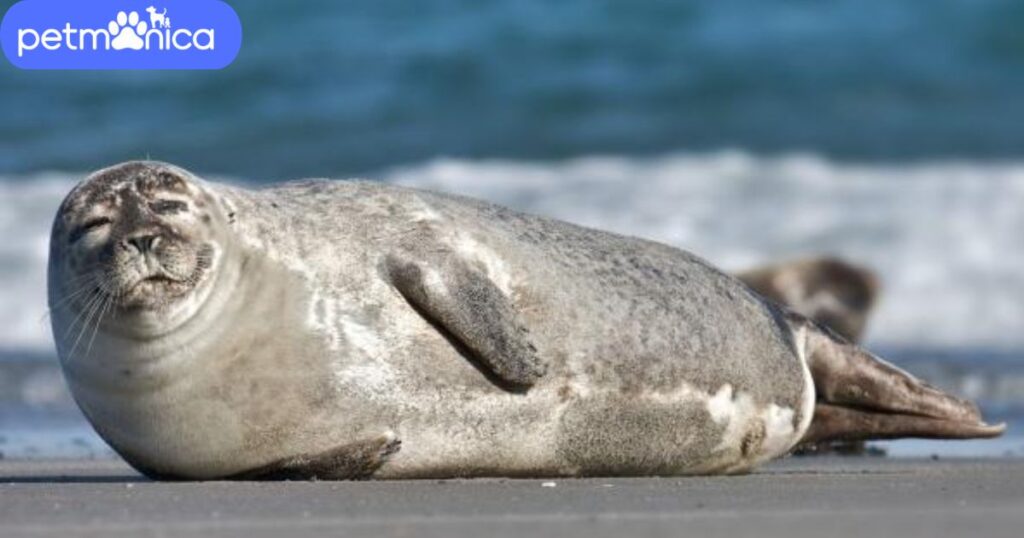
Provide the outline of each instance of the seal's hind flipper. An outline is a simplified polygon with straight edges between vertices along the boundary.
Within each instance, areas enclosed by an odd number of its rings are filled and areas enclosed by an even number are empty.
[[[352,480],[367,479],[401,448],[401,441],[389,433],[378,438],[348,444],[317,454],[296,456],[276,461],[258,468],[228,477],[233,480]]]
[[[815,405],[814,415],[809,429],[802,439],[802,443],[814,443],[824,441],[856,441],[876,439],[893,439],[910,437],[940,439],[963,439],[996,437],[1003,433],[1005,425],[990,425],[980,422],[971,422],[940,419],[907,414],[897,414],[873,411],[822,403]]]
[[[429,263],[404,259],[398,256],[389,256],[385,262],[385,271],[392,284],[418,312],[461,346],[481,365],[494,381],[508,389],[519,389],[531,386],[545,373],[546,367],[529,338],[529,334],[509,298],[482,272],[458,258],[450,257],[438,263]]]
[[[803,338],[806,359],[814,382],[818,402],[810,428],[803,441],[808,442],[836,439],[845,440],[908,437],[941,438],[959,439],[998,436],[1006,428],[1002,425],[992,426],[983,422],[975,404],[937,389],[836,335],[829,330],[794,314],[788,314],[788,320],[798,338]]]

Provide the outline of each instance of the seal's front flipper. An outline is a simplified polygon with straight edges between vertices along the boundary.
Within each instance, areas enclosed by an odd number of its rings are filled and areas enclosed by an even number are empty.
[[[401,448],[401,442],[392,432],[377,438],[348,444],[317,454],[296,456],[284,459],[229,477],[234,480],[352,480],[367,479]]]
[[[806,359],[814,382],[818,404],[809,430],[803,442],[839,439],[845,440],[908,437],[961,439],[999,436],[1005,429],[1004,425],[989,425],[983,422],[977,406],[971,402],[948,394],[920,380],[836,335],[827,329],[791,313],[788,318],[798,338],[804,338]]]
[[[494,380],[510,389],[528,388],[544,375],[546,368],[510,300],[485,274],[459,259],[453,257],[435,265],[390,256],[385,262],[386,270],[392,284],[422,315],[464,346]]]

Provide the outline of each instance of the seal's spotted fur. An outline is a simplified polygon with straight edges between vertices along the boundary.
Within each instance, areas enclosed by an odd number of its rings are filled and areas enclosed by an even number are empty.
[[[742,471],[788,451],[808,430],[815,407],[815,382],[821,378],[838,399],[860,405],[874,396],[882,409],[889,393],[914,392],[899,411],[914,410],[916,380],[887,371],[860,383],[877,361],[857,358],[861,351],[825,337],[817,327],[761,299],[738,281],[688,253],[656,243],[588,229],[456,196],[365,182],[305,181],[254,191],[204,182],[173,166],[148,162],[124,164],[95,173],[69,195],[53,229],[50,288],[55,335],[66,329],[87,305],[58,306],[85,266],[145,231],[196,254],[191,264],[201,272],[186,295],[154,283],[149,301],[95,320],[95,343],[78,352],[58,345],[75,398],[101,434],[133,465],[158,477],[203,478],[240,476],[419,477],[490,475],[674,474]],[[107,270],[107,280],[124,280],[122,288],[188,258],[143,253]],[[69,242],[70,233],[103,203],[110,222],[83,243]],[[977,416],[929,392],[931,417],[955,408],[968,423]],[[183,202],[186,210],[165,216],[156,205]],[[815,434],[836,435],[844,427],[835,422]],[[872,393],[838,390],[845,383]]]

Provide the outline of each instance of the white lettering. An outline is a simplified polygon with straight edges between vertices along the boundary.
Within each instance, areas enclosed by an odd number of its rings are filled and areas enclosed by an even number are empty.
[[[152,46],[151,38],[155,35],[157,39],[157,44],[156,48],[159,50],[163,50],[165,47],[165,38],[164,34],[158,29],[151,29],[146,33],[145,40],[145,50],[151,50]]]
[[[54,28],[39,30],[28,28],[18,30],[18,56],[23,57],[25,52],[36,50],[41,44],[46,50],[55,51],[65,45],[70,51],[87,50],[111,50],[112,37],[108,30],[100,29],[73,28],[69,21],[62,29]],[[145,50],[178,50],[183,51],[193,49],[206,51],[215,50],[215,31],[211,28],[198,29],[194,32],[187,29],[174,30],[153,28],[143,35]]]
[[[172,35],[172,42],[175,48],[179,50],[187,50],[192,47],[191,38],[191,34],[188,30],[180,29],[175,31]],[[183,44],[179,43],[178,37],[184,35],[190,40]]]
[[[73,51],[78,49],[74,46],[74,42],[72,40],[72,35],[78,31],[72,28],[69,22],[68,22],[63,30],[63,31],[68,48]]]
[[[193,36],[193,42],[198,50],[214,50],[214,29],[198,29]],[[200,43],[199,39],[200,35],[206,35],[209,41],[204,45]]]
[[[61,45],[62,39],[61,32],[55,29],[47,29],[42,33],[42,37],[41,39],[43,47],[48,50],[57,50]]]
[[[92,37],[92,50],[97,50],[100,48],[98,42],[100,37],[104,39],[103,50],[109,50],[110,46],[110,34],[105,30],[81,29],[79,32],[79,48],[85,50],[85,39],[87,35]]]
[[[29,29],[19,29],[18,34],[19,47],[18,50],[18,56],[22,58],[24,50],[33,50],[38,47],[40,40],[39,34],[35,30]],[[30,35],[34,37],[34,42],[30,45],[25,42],[25,36]]]

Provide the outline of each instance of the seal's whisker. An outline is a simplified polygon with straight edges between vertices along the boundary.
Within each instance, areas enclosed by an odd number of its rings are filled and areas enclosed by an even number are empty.
[[[90,323],[93,317],[103,302],[105,296],[101,294],[97,294],[97,300],[94,300],[81,326],[77,336],[68,355],[69,359],[74,360],[75,352],[80,342],[82,337],[88,329]]]
[[[47,309],[49,310],[53,310],[61,307],[67,304],[72,299],[89,290],[96,281],[90,281],[84,283],[76,289],[58,300],[54,302],[54,304]]]
[[[99,327],[102,323],[105,316],[109,308],[113,303],[113,298],[108,294],[104,299],[102,306],[96,320],[95,321],[92,334],[86,347],[85,356],[89,356],[90,351],[99,329]]]
[[[84,285],[88,285],[85,283],[91,283],[99,280],[103,278],[105,274],[105,269],[101,268],[97,269],[91,270],[83,274],[66,280],[65,284],[70,287]]]
[[[81,269],[82,274],[67,279],[67,283],[74,283],[78,281],[96,276],[102,274],[107,269],[106,264],[97,263]]]
[[[53,311],[57,310],[66,306],[76,297],[80,296],[94,287],[92,282],[88,282],[83,285],[74,291],[66,295],[51,306],[49,306],[39,320],[40,323],[46,320],[51,315]]]
[[[116,290],[110,295],[112,305],[119,305],[124,295],[124,291]],[[118,319],[119,310],[118,308],[114,308],[111,313],[112,315],[112,319]]]
[[[85,282],[94,282],[103,279],[108,269],[107,267],[94,265],[95,269],[88,269],[82,274],[65,280],[66,285],[71,286],[79,285]]]
[[[100,270],[95,270],[88,273],[66,280],[66,286],[75,288],[73,291],[58,300],[57,304],[66,299],[68,295],[75,293],[102,279],[104,275],[104,271]]]
[[[86,297],[81,308],[68,324],[68,326],[62,335],[62,340],[67,338],[70,332],[74,327],[82,318],[85,314],[88,308],[97,298],[96,289],[90,286],[89,293]]]
[[[67,280],[67,284],[72,286],[75,285],[79,285],[85,282],[92,282],[99,279],[103,277],[104,272],[101,268],[96,270],[90,271],[87,273]]]
[[[91,287],[90,293],[82,308],[69,324],[61,337],[62,341],[66,340],[70,335],[75,326],[80,322],[95,303],[99,301],[102,295],[97,289]]]

